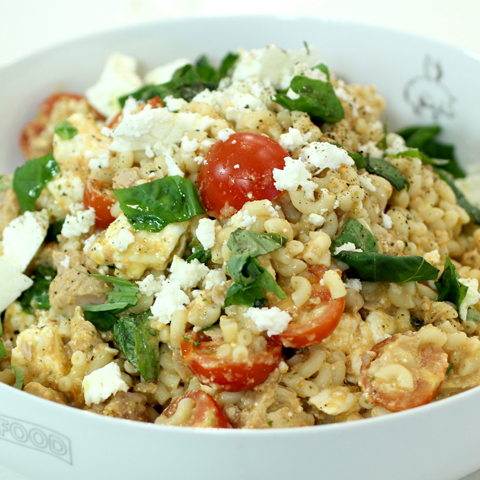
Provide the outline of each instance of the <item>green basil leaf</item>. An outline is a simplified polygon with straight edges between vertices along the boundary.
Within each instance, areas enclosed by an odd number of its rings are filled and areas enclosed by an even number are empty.
[[[480,314],[474,307],[470,306],[467,311],[467,318],[466,316],[467,321],[471,321],[480,322]]]
[[[136,231],[143,230],[151,232],[159,232],[170,223],[183,222],[197,215],[205,213],[200,198],[198,191],[191,181],[179,176],[170,176],[130,188],[114,190],[114,194],[120,204],[120,208]]]
[[[378,252],[378,243],[374,235],[357,220],[350,218],[344,228],[341,235],[340,235],[333,240],[330,249],[333,256],[337,248],[347,243],[353,243],[357,249],[361,249],[365,253],[367,252],[374,253]]]
[[[51,153],[39,158],[30,160],[20,167],[15,170],[13,181],[13,188],[19,202],[22,212],[34,210],[36,201],[47,184],[59,173],[60,169]]]
[[[240,55],[229,52],[222,60],[220,66],[218,70],[218,81],[219,81],[228,76],[229,76]]]
[[[56,271],[46,267],[41,267],[33,273],[30,278],[33,280],[33,284],[30,288],[23,292],[19,300],[22,306],[23,312],[32,313],[34,308],[45,309],[45,310],[50,308],[49,293],[49,288],[51,283],[56,275]]]
[[[366,155],[365,159],[365,168],[369,173],[378,175],[384,178],[390,182],[399,192],[407,185],[407,190],[410,185],[408,180],[396,167],[385,160],[377,158],[372,158]]]
[[[68,120],[61,120],[56,124],[54,128],[54,132],[63,140],[69,140],[75,137],[78,133],[78,129],[71,124]]]
[[[0,175],[0,192],[3,191],[5,191],[11,188],[12,188],[12,178],[8,175]]]
[[[238,228],[238,229],[231,233],[227,244],[233,255],[246,255],[252,257],[257,257],[271,252],[285,246],[288,240],[286,236],[279,234],[273,234],[257,232]]]
[[[241,305],[260,308],[264,306],[266,302],[266,299],[264,291],[261,287],[244,286],[240,284],[233,284],[227,292],[224,304],[224,308],[231,305]]]
[[[126,100],[130,97],[133,97],[135,100],[145,102],[145,103],[149,100],[157,96],[162,99],[162,94],[164,91],[161,86],[150,84],[143,87],[136,91],[120,97],[118,100],[122,109],[125,105]]]
[[[290,110],[306,112],[312,117],[331,123],[337,122],[344,118],[344,111],[342,105],[335,92],[331,83],[313,79],[303,76],[294,76],[290,85],[290,89],[300,97],[296,99],[292,99],[283,93],[278,93],[271,97],[273,101]]]
[[[431,140],[441,133],[441,127],[437,125],[432,125],[428,126],[415,126],[404,129],[397,133],[404,138],[408,147],[421,149],[424,144],[428,141]]]
[[[435,158],[431,158],[423,152],[417,149],[412,149],[396,154],[392,155],[388,155],[393,158],[409,157],[414,158],[419,158],[423,164],[427,164],[444,167],[445,165],[449,164],[449,160],[445,159]]]
[[[366,168],[365,160],[364,157],[362,153],[352,153],[348,152],[349,156],[354,160],[357,170],[361,170]],[[337,145],[340,146],[341,148],[341,145]]]
[[[47,242],[53,242],[58,243],[57,236],[61,234],[61,231],[63,227],[65,220],[60,220],[54,222],[50,224],[48,228],[47,233],[45,240]]]
[[[202,55],[196,62],[196,70],[198,77],[201,82],[218,84],[218,75],[216,70],[209,62],[206,56]]]
[[[137,359],[135,349],[135,335],[136,323],[134,317],[130,316],[128,317],[124,317],[118,318],[113,327],[113,334],[115,342],[131,364],[138,369]]]
[[[1,318],[0,321],[0,360],[6,357],[7,356],[7,352],[4,345],[2,340],[1,337],[3,334],[3,324]]]
[[[455,195],[457,200],[457,204],[463,208],[467,213],[475,224],[480,225],[480,209],[472,205],[467,199],[463,193],[456,185],[451,174],[443,170],[444,169],[434,168],[434,170],[439,176],[443,180],[448,184],[453,191]]]
[[[92,311],[84,310],[84,314],[85,318],[89,321],[98,329],[102,331],[107,331],[112,329],[116,323],[118,319],[114,313],[110,311]],[[116,312],[121,314],[121,311]]]
[[[327,81],[330,81],[330,75],[329,68],[323,63],[317,64],[314,68],[318,69],[324,73],[325,73],[327,77]]]
[[[192,250],[192,254],[185,260],[189,263],[195,259],[197,259],[202,263],[206,263],[210,259],[212,254],[210,250],[206,250],[200,242],[196,236],[188,245]]]
[[[12,368],[15,374],[15,378],[16,378],[15,382],[13,386],[15,388],[22,390],[23,388],[25,377],[18,367],[12,365]]]
[[[236,283],[246,286],[256,281],[262,274],[265,270],[260,265],[257,260],[246,255],[231,255],[227,265],[227,272],[234,281]]]
[[[385,282],[402,283],[412,281],[436,280],[440,271],[427,262],[420,256],[410,256],[396,257],[391,255],[368,252],[364,253],[343,251],[334,257],[350,266],[352,273],[362,280],[372,282]]]
[[[444,269],[443,273],[435,284],[439,293],[437,301],[448,301],[456,305],[458,311],[462,302],[467,294],[468,287],[459,282],[460,277],[455,267],[448,256],[446,257]]]

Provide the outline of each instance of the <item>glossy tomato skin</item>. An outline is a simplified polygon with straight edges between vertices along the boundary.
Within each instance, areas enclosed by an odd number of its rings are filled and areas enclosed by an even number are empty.
[[[275,340],[267,338],[267,345],[265,350],[261,352],[249,352],[249,357],[245,361],[235,362],[230,358],[219,358],[216,353],[218,347],[225,343],[221,341],[210,341],[208,337],[191,331],[188,335],[191,341],[182,339],[181,345],[183,360],[185,364],[201,383],[208,385],[215,389],[234,392],[249,390],[264,382],[268,376],[277,366],[282,358],[282,346]]]
[[[168,419],[174,415],[181,400],[188,398],[194,400],[195,406],[191,415],[187,422],[186,422],[180,426],[185,426],[203,428],[231,428],[231,427],[223,411],[213,397],[205,392],[200,390],[191,390],[177,398],[162,412],[161,416]]]
[[[273,172],[274,168],[283,169],[285,165],[284,158],[290,155],[274,140],[262,134],[246,132],[233,133],[226,141],[220,140],[208,151],[198,177],[200,194],[205,205],[210,214],[218,218],[228,218],[241,208],[248,201],[267,199],[272,201],[281,194],[274,186]]]
[[[115,219],[112,215],[110,210],[112,206],[116,201],[112,191],[104,187],[101,182],[93,179],[88,179],[84,191],[84,205],[85,209],[92,208],[95,210],[96,219],[95,224],[98,228],[106,229]]]
[[[338,325],[345,307],[345,297],[332,299],[329,289],[319,283],[327,269],[320,266],[310,269],[306,276],[312,284],[312,292],[309,301],[304,305],[298,309],[294,305],[290,296],[279,303],[278,307],[292,314],[293,319],[282,333],[274,337],[285,346],[292,348],[306,348],[317,344],[332,334],[335,329]]]

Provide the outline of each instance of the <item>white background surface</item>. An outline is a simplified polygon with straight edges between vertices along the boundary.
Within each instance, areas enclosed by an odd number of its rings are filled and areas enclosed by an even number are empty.
[[[478,32],[478,23],[480,16],[480,0],[292,0],[288,2],[253,0],[243,0],[239,2],[230,2],[226,0],[69,0],[0,0],[0,67],[41,49],[58,43],[94,32],[153,20],[186,16],[195,16],[256,13],[269,14],[319,16],[348,19],[373,24],[426,36],[470,50],[480,55],[480,36]],[[10,471],[0,465],[0,480],[29,480]],[[463,480],[480,480],[480,470]],[[319,45],[320,49],[328,47]]]

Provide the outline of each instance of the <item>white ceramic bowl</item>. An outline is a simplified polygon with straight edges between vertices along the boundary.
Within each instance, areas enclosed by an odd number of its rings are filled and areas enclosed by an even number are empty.
[[[335,479],[442,480],[457,479],[480,467],[480,388],[474,389],[443,401],[401,413],[359,422],[286,430],[255,431],[190,429],[141,424],[94,415],[49,402],[0,384],[0,462],[34,480],[70,480],[112,478],[148,478],[229,480]],[[137,57],[145,67],[153,67],[179,57],[195,58],[203,52],[218,60],[227,51],[238,47],[253,48],[273,43],[286,48],[300,48],[304,40],[320,48],[324,63],[348,81],[376,85],[388,102],[387,119],[390,130],[414,123],[439,122],[445,129],[444,140],[455,142],[463,165],[472,164],[480,147],[478,128],[480,124],[480,60],[472,54],[419,37],[359,24],[311,18],[255,17],[183,19],[126,28],[93,36],[44,51],[0,71],[0,146],[0,172],[11,172],[22,160],[17,144],[18,131],[31,118],[41,100],[58,88],[82,92],[96,80],[107,56],[115,50]]]

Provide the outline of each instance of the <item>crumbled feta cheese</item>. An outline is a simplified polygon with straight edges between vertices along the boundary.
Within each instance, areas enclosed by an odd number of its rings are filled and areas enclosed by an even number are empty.
[[[198,226],[196,230],[196,236],[202,245],[206,250],[210,249],[214,246],[215,242],[215,220],[204,218],[199,221]]]
[[[107,151],[91,159],[90,158],[89,165],[90,169],[95,170],[97,170],[103,168],[108,168],[109,166],[109,158],[110,160],[109,152]]]
[[[120,109],[118,98],[126,94],[128,94],[138,89],[144,84],[136,72],[137,66],[137,60],[132,57],[117,53],[113,53],[107,60],[104,68],[97,83],[86,91],[86,97],[90,104],[98,111],[105,116],[108,117],[115,115]]]
[[[187,262],[179,257],[178,256],[174,256],[170,269],[171,273],[169,280],[173,282],[177,282],[181,288],[185,289],[194,287],[209,273],[209,268],[197,259],[192,260],[191,262]]]
[[[311,137],[311,132],[307,132],[306,134],[302,134],[298,129],[290,127],[288,132],[280,135],[279,142],[282,147],[287,151],[292,152],[296,149],[303,146],[307,145]]]
[[[286,96],[290,99],[295,100],[301,97],[300,96],[300,95],[296,93],[290,88],[289,88],[286,94]]]
[[[80,236],[82,234],[87,233],[90,229],[95,223],[95,211],[92,207],[87,210],[83,210],[79,211],[72,215],[67,215],[64,223],[62,229],[61,234],[69,239]]]
[[[409,148],[406,146],[405,141],[401,136],[397,134],[392,132],[387,134],[387,139],[386,137],[388,147],[385,152],[388,155],[395,155],[403,152],[408,150]]]
[[[227,128],[220,130],[217,135],[218,139],[225,142],[226,141],[228,140],[231,135],[235,133],[236,132],[232,129],[230,128]]]
[[[220,285],[226,282],[226,276],[222,269],[215,269],[209,271],[205,278],[205,289],[210,290],[208,289],[212,289],[215,286]]]
[[[6,258],[0,258],[0,312],[2,312],[26,290],[33,285],[33,281],[5,259]]]
[[[235,166],[234,164],[234,169],[239,169],[240,167],[239,163],[238,165],[237,163]]]
[[[61,262],[60,260],[60,264],[63,268],[68,269],[70,265],[70,259],[69,255],[65,255],[65,257]]]
[[[328,142],[311,142],[310,144],[303,148],[298,157],[305,162],[316,174],[327,168],[333,170],[339,169],[343,165],[354,165],[354,160],[349,156],[347,151]]]
[[[150,274],[142,280],[136,282],[139,288],[140,293],[146,296],[150,296],[160,292],[162,288],[163,284],[165,280],[165,276],[161,275],[157,278]]]
[[[84,392],[85,401],[87,405],[95,404],[99,404],[120,391],[127,392],[129,388],[125,381],[121,378],[121,372],[118,364],[114,362],[112,362],[99,369],[95,370],[84,378],[82,384]]]
[[[336,248],[334,252],[334,255],[337,255],[343,251],[350,252],[362,252],[362,250],[358,248],[356,248],[355,244],[351,242],[348,242]]]
[[[440,263],[441,257],[437,248],[425,254],[424,257],[425,261],[435,266],[436,265]]]
[[[319,227],[323,226],[326,220],[322,215],[317,215],[319,214],[311,213],[308,218],[308,222],[313,225]]]
[[[273,169],[273,175],[275,182],[275,186],[278,190],[295,191],[301,186],[305,192],[306,197],[309,199],[313,199],[314,197],[313,193],[317,186],[314,182],[310,180],[312,176],[301,160],[294,160],[289,157],[285,157],[285,166],[283,170],[277,169]]]
[[[157,67],[145,75],[145,84],[153,84],[157,85],[169,82],[172,78],[175,71],[184,66],[191,63],[190,60],[184,58],[180,58],[161,66]]]
[[[347,279],[344,283],[345,287],[350,288],[359,292],[362,290],[362,284],[360,280],[359,279],[351,278],[349,279]]]
[[[170,95],[168,95],[164,100],[166,107],[169,112],[177,112],[181,109],[189,103],[184,100],[184,99],[180,98],[176,98]]]
[[[130,96],[129,96],[125,102],[122,112],[124,115],[127,114],[131,114],[137,110],[138,110],[139,106],[139,102],[134,98]]]
[[[83,251],[86,253],[87,253],[95,242],[97,238],[97,234],[93,234],[85,240],[84,245]]]
[[[135,241],[135,237],[133,233],[129,230],[126,228],[122,228],[119,232],[117,237],[113,239],[113,243],[116,248],[121,252],[124,252],[128,247],[131,244]]]
[[[186,152],[195,152],[197,149],[199,145],[198,141],[195,137],[193,140],[190,140],[186,134],[182,137],[181,142],[181,148]]]
[[[177,175],[183,177],[185,176],[184,172],[180,169],[175,161],[170,154],[165,154],[165,161],[167,168],[168,176],[172,176]]]
[[[355,99],[344,87],[344,82],[340,81],[339,82],[340,87],[335,87],[334,89],[335,93],[339,100],[349,104],[351,106],[352,110],[352,114],[354,117],[358,117],[358,105],[355,100]]]
[[[393,225],[392,219],[391,218],[388,214],[384,213],[382,213],[382,226],[386,229],[391,229]]]
[[[359,147],[359,151],[365,155],[368,155],[375,158],[383,158],[384,154],[383,150],[377,147],[376,143],[372,141],[370,141],[366,144]]]
[[[193,161],[199,165],[202,165],[205,159],[202,155],[200,155],[195,157],[194,156]]]
[[[54,202],[47,202],[45,206],[57,219],[63,218],[63,214],[60,218],[57,212],[58,209],[65,213],[69,211],[69,206],[81,202],[83,203],[84,190],[85,186],[81,178],[69,171],[61,171],[54,179],[47,184],[46,189],[51,196]]]
[[[372,192],[376,191],[376,187],[373,184],[371,178],[370,178],[368,173],[365,173],[358,175],[358,179],[361,186],[363,188],[366,190],[372,191]]]
[[[294,67],[293,72],[293,76],[304,76],[308,78],[316,80],[320,80],[324,82],[328,82],[328,78],[326,74],[318,68],[311,68],[305,63],[297,63]]]
[[[480,299],[480,294],[478,291],[479,283],[477,279],[467,278],[460,278],[459,281],[462,284],[468,287],[467,293],[459,308],[459,314],[460,318],[464,321],[466,320],[469,307],[477,304]]]
[[[256,216],[251,216],[247,211],[241,210],[243,211],[238,212],[230,218],[230,224],[235,227],[242,228],[249,230],[252,225],[256,222],[257,218]]]
[[[174,313],[179,310],[184,310],[186,304],[190,303],[190,299],[186,293],[182,289],[179,282],[168,280],[163,283],[161,292],[157,293],[155,301],[151,308],[152,318],[157,320],[165,324],[169,324]]]
[[[46,210],[32,212],[28,211],[11,221],[5,228],[3,232],[3,258],[7,261],[20,272],[24,271],[30,263],[45,239],[49,224],[49,216]]]
[[[277,335],[283,332],[287,327],[292,318],[288,312],[281,310],[277,307],[267,308],[268,307],[260,308],[251,307],[245,312],[244,316],[252,320],[260,331],[267,331],[267,335],[271,336],[273,335]]]

